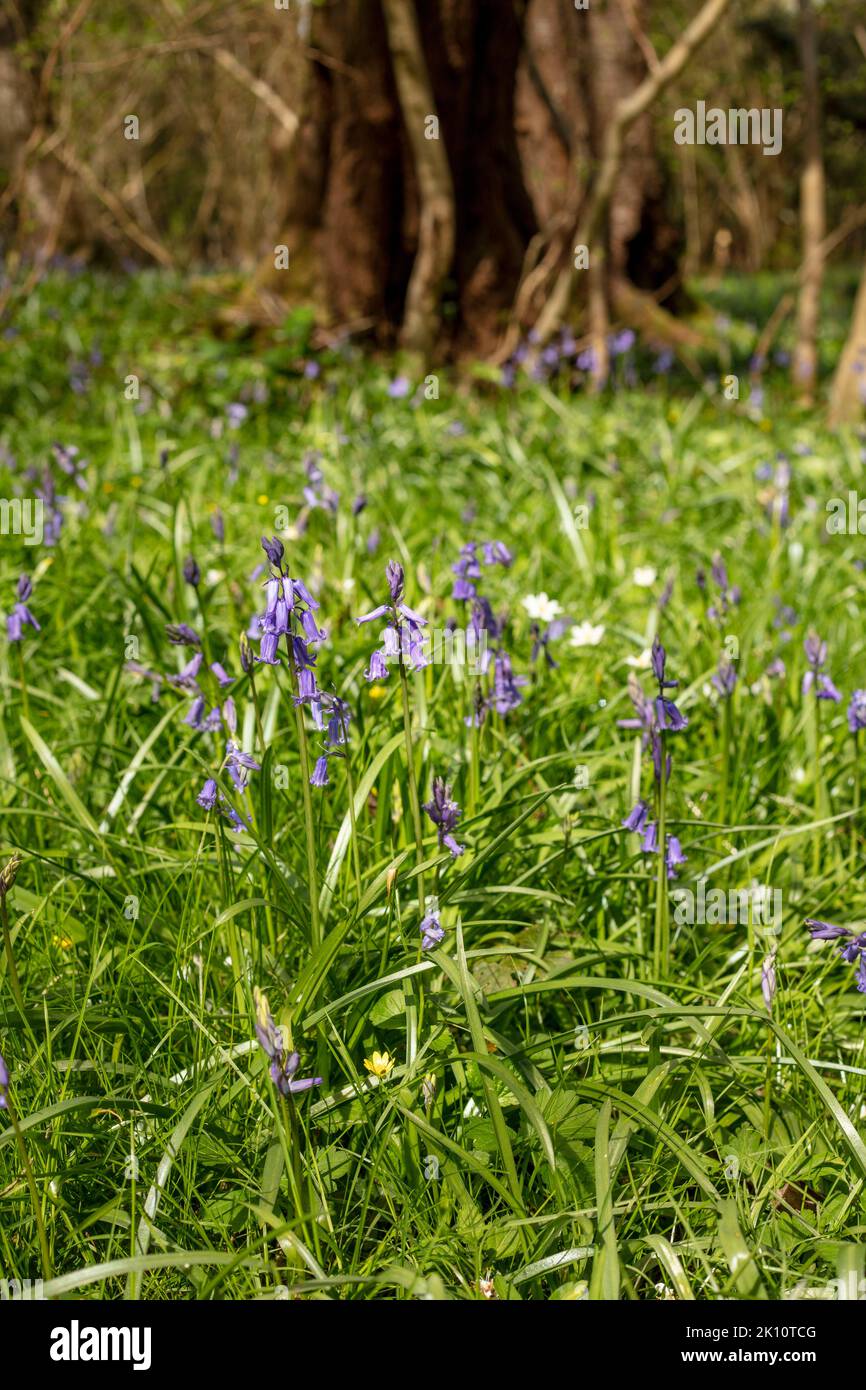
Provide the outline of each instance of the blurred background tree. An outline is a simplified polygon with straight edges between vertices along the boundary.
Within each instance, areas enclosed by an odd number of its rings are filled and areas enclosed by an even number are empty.
[[[0,0],[0,225],[7,271],[6,299],[57,255],[113,266],[153,263],[186,271],[228,271],[221,317],[242,328],[278,324],[293,304],[312,304],[324,333],[459,355],[500,356],[550,310],[557,282],[569,290],[561,316],[588,332],[585,282],[573,272],[574,236],[591,202],[616,108],[658,70],[705,7],[699,0],[594,0],[583,10],[570,0],[265,0],[233,4],[163,0]],[[659,343],[687,350],[703,340],[685,314],[694,306],[686,283],[702,272],[781,270],[791,272],[800,343],[794,368],[806,397],[812,391],[821,275],[828,256],[859,262],[866,253],[866,17],[860,0],[731,0],[668,87],[630,124],[597,243],[603,254],[603,311]],[[676,145],[673,112],[700,100],[719,107],[782,108],[783,150],[770,159],[756,146]]]

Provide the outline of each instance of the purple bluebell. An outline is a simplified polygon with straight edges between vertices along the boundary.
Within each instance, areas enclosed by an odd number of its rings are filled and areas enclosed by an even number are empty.
[[[276,535],[270,539],[262,535],[261,544],[269,561],[275,568],[281,569],[284,554],[284,546]]]
[[[431,800],[423,805],[423,809],[437,828],[439,845],[449,850],[453,857],[458,857],[464,853],[464,847],[458,844],[452,834],[462,813],[461,807],[451,798],[451,787],[440,777],[434,777]]]
[[[855,734],[866,727],[866,690],[858,689],[853,692],[848,708],[847,715],[849,730]]]
[[[403,399],[408,395],[411,388],[411,384],[407,378],[401,375],[392,380],[389,384],[387,390],[389,396],[393,399]]]
[[[441,925],[438,914],[434,912],[429,912],[420,923],[420,930],[422,938],[422,950],[430,951],[440,944],[444,938],[445,932]]]
[[[258,1040],[270,1063],[269,1070],[271,1078],[281,1095],[299,1094],[321,1083],[323,1078],[296,1078],[296,1073],[301,1059],[296,1051],[288,1052],[283,1030],[277,1026],[270,1012],[266,997],[257,988],[254,992],[256,1012],[255,1030]]]
[[[669,879],[676,878],[676,868],[688,861],[682,850],[678,836],[670,835],[667,840],[666,861],[667,875]]]
[[[184,623],[166,625],[166,634],[171,644],[195,647],[200,646],[200,639],[197,633],[188,625]]]
[[[839,703],[842,697],[829,675],[824,671],[827,654],[827,644],[814,633],[810,633],[804,640],[804,649],[810,669],[804,675],[801,689],[804,697],[814,688],[817,699]]]
[[[0,1108],[8,1109],[8,1091],[10,1083],[10,1074],[6,1063],[1,1053],[0,1056]]]
[[[32,583],[27,574],[22,574],[19,578],[16,591],[17,600],[11,612],[7,617],[7,636],[10,643],[23,641],[24,627],[31,626],[36,632],[41,631],[40,625],[27,606],[27,602],[33,594]]]
[[[201,575],[199,567],[194,557],[190,555],[186,557],[183,566],[183,577],[188,584],[193,587],[198,587],[201,579]]]
[[[214,809],[216,805],[218,793],[217,786],[215,779],[210,778],[205,781],[203,788],[196,798],[199,805],[209,811]]]
[[[232,739],[228,739],[226,746],[225,764],[237,790],[243,790],[247,783],[246,772],[250,770],[261,770],[261,765],[250,755],[242,751]]]
[[[658,842],[656,824],[654,821],[647,821],[644,826],[642,836],[641,849],[642,853],[654,853],[658,852]]]
[[[317,760],[312,774],[309,779],[310,785],[317,787],[323,787],[329,785],[328,764],[328,756],[322,755]]]
[[[225,533],[224,518],[221,510],[218,506],[211,514],[210,520],[212,530],[216,540],[220,544],[224,543]]]
[[[712,684],[722,697],[729,698],[733,693],[737,680],[737,672],[735,667],[728,657],[722,656],[719,661],[717,672],[712,676]]]
[[[628,815],[621,823],[623,828],[636,833],[642,833],[647,822],[648,814],[648,804],[643,800],[639,800]]]

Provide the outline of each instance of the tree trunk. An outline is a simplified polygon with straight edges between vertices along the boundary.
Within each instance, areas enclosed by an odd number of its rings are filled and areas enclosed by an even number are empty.
[[[453,261],[455,229],[454,195],[448,161],[440,140],[439,121],[413,9],[402,0],[383,0],[392,64],[404,117],[405,131],[412,157],[419,196],[418,247],[407,291],[401,337],[402,346],[426,358],[439,334],[442,286]]]
[[[514,92],[526,0],[328,0],[313,10],[310,43],[312,76],[289,171],[291,194],[281,239],[289,248],[291,270],[279,273],[268,260],[234,313],[246,321],[272,321],[287,301],[315,297],[325,308],[332,332],[365,332],[386,347],[399,335],[406,346],[428,352],[438,333],[440,347],[455,352],[486,353],[493,345],[518,283],[526,246],[537,227],[524,185],[515,135]],[[439,117],[439,139],[428,139],[427,117]]]
[[[832,428],[847,423],[856,423],[861,418],[866,400],[866,265],[864,265],[854,309],[848,338],[836,368],[831,391],[829,422]]]
[[[812,404],[817,372],[817,338],[820,314],[820,300],[824,266],[822,244],[825,234],[825,179],[822,152],[820,88],[818,76],[816,22],[811,0],[800,0],[800,47],[804,86],[805,156],[800,185],[800,210],[803,266],[797,313],[797,334],[793,365],[793,380],[801,391],[804,404]]]

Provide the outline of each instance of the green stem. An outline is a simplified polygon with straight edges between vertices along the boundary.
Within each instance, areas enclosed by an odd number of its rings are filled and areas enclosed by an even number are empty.
[[[821,771],[821,734],[820,701],[815,697],[814,702],[814,794],[815,816],[816,821],[820,821],[823,811],[823,793]],[[821,855],[821,831],[817,827],[813,839],[813,873],[816,878],[820,875]]]
[[[727,821],[729,788],[730,782],[730,757],[732,737],[732,694],[724,698],[722,776],[719,819],[724,825]]]
[[[308,745],[302,705],[294,704],[298,738],[302,785],[302,796],[305,824],[305,835],[308,871],[308,889],[310,905],[311,931],[311,946],[314,951],[321,944],[321,929],[319,911],[314,817],[310,787],[310,769]],[[293,694],[297,697],[298,685],[293,659],[290,654],[289,663],[291,673]]]
[[[43,1278],[49,1281],[52,1277],[52,1263],[40,1200],[22,1132],[11,1104],[7,1102],[7,1110],[15,1136],[31,1199],[42,1258]]]
[[[666,794],[667,790],[666,763],[666,734],[662,730],[659,735],[660,741],[660,776],[658,794],[658,818],[657,823],[658,863],[653,963],[656,977],[667,973],[669,962],[669,932],[667,908],[666,820]]]
[[[854,812],[851,825],[851,866],[852,872],[856,865],[858,824],[861,801],[861,776],[859,762],[859,730],[855,730],[853,735],[854,747]]]
[[[411,714],[407,676],[401,653],[399,665],[401,687],[405,743],[407,758],[407,770],[410,805],[413,822],[417,859],[419,868],[418,877],[418,900],[421,919],[425,916],[426,900],[424,888],[424,876],[419,866],[424,862],[423,835],[420,806],[415,769],[411,722]]]
[[[11,937],[6,900],[6,890],[0,890],[0,915],[2,919],[4,947],[10,984],[13,995],[20,1011],[24,1016],[24,998],[14,958]]]
[[[24,716],[29,722],[29,706],[26,677],[23,649],[23,642],[17,642],[20,677],[20,682],[22,701],[22,708]]]

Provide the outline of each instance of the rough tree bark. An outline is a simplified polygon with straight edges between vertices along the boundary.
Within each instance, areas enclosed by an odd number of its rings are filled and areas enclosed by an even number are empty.
[[[822,152],[820,91],[818,74],[816,20],[811,0],[799,0],[799,36],[804,88],[805,154],[800,186],[800,212],[802,243],[802,273],[798,300],[796,344],[793,361],[793,380],[800,390],[805,404],[812,404],[817,371],[817,343],[824,264],[821,248],[825,233],[825,178]]]
[[[592,324],[596,384],[601,384],[606,374],[606,342],[608,321],[609,257],[613,255],[608,229],[610,207],[626,157],[628,134],[660,94],[682,71],[693,54],[713,31],[731,0],[706,0],[705,4],[664,57],[632,92],[617,101],[605,133],[600,166],[574,232],[574,244],[588,246],[593,283],[590,287],[592,306]],[[570,264],[561,271],[536,323],[536,331],[541,341],[545,341],[563,320],[573,288],[573,272]]]
[[[247,322],[272,321],[279,311],[278,297],[313,300],[326,309],[332,332],[365,332],[387,347],[400,333],[405,346],[429,350],[444,302],[447,313],[440,344],[455,352],[486,353],[494,343],[518,282],[527,242],[537,228],[523,180],[515,134],[514,93],[526,0],[392,0],[328,0],[313,11],[309,48],[311,76],[292,155],[288,204],[277,240],[289,246],[291,270],[287,276],[266,260],[233,317]],[[439,114],[440,140],[425,140],[424,118]]]
[[[862,416],[866,398],[866,265],[864,265],[847,341],[839,360],[832,383],[829,414],[829,422],[832,428],[847,423],[856,423]]]
[[[407,290],[401,336],[402,346],[425,357],[429,354],[440,332],[442,286],[453,262],[455,231],[454,193],[447,157],[440,138],[439,123],[414,10],[405,0],[382,0],[391,58],[418,189],[418,246]]]

